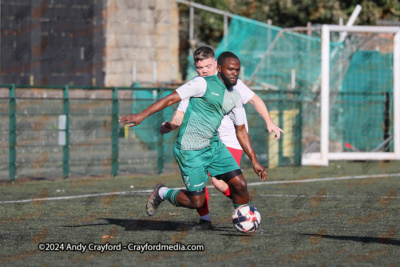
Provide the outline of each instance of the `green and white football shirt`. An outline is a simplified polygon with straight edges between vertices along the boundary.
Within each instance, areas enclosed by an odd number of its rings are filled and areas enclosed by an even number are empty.
[[[198,77],[181,86],[176,91],[182,100],[190,98],[189,104],[184,116],[176,142],[176,146],[180,149],[185,150],[200,150],[209,146],[213,141],[218,141],[217,131],[221,123],[222,118],[227,114],[235,125],[244,125],[246,118],[240,94],[232,88],[227,89],[223,82],[219,79],[217,75],[205,77]]]

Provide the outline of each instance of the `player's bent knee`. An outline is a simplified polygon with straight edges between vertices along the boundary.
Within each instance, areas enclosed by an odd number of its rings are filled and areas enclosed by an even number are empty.
[[[243,176],[237,176],[230,181],[229,186],[237,193],[241,195],[247,193],[247,183]]]
[[[204,203],[205,203],[205,199],[199,200],[201,199],[193,201],[192,202],[192,207],[196,209],[198,209],[202,207],[203,207]]]
[[[247,192],[247,183],[245,179],[243,177],[240,182],[240,187],[241,185],[242,190],[246,190]]]
[[[205,188],[195,191],[189,191],[187,192],[191,203],[191,207],[196,209],[200,208],[204,205],[205,199]]]
[[[190,198],[191,203],[191,207],[195,209],[201,208],[204,204],[206,200],[205,199],[204,194],[203,196],[193,197]]]

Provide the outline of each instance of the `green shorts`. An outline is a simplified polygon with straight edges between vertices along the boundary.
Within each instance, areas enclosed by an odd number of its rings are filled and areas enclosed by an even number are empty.
[[[234,171],[240,169],[240,168],[232,155],[221,141],[215,141],[208,147],[201,150],[191,151],[187,151],[179,149],[174,145],[174,152],[175,158],[179,165],[181,171],[182,177],[188,191],[196,191],[204,188],[209,178],[207,172],[208,171],[212,177]]]

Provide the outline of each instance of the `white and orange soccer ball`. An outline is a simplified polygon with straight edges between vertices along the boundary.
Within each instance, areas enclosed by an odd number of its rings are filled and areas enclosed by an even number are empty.
[[[239,207],[233,212],[232,217],[232,221],[234,226],[237,231],[244,233],[249,233],[253,232],[258,229],[261,221],[261,217],[260,214],[256,208],[250,205],[244,205]]]

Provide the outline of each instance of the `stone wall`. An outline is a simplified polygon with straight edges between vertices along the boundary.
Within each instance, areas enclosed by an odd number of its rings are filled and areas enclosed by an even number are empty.
[[[132,83],[133,69],[134,63],[136,66],[136,80],[144,85],[155,84],[168,83],[174,80],[179,82],[181,78],[179,71],[179,62],[178,58],[179,42],[179,20],[176,0],[132,0],[128,1],[118,0],[107,0],[106,6],[102,13],[106,25],[104,33],[106,42],[104,53],[104,58],[105,86],[130,86]],[[154,69],[156,69],[156,80],[154,74]]]

